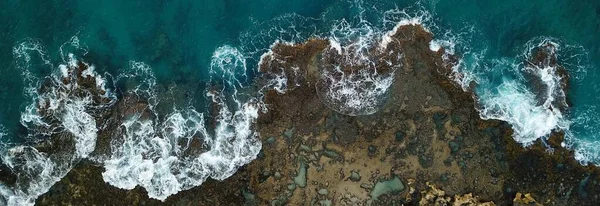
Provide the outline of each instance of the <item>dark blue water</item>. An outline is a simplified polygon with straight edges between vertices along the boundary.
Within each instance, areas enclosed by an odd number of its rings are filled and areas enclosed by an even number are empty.
[[[165,94],[176,88],[186,95],[173,95],[160,101],[167,108],[193,105],[201,114],[208,99],[204,91],[206,84],[214,78],[211,67],[215,60],[230,63],[214,56],[221,51],[230,51],[225,57],[244,61],[246,66],[236,65],[227,68],[244,68],[235,72],[246,86],[256,74],[256,66],[260,57],[275,41],[300,42],[312,37],[328,38],[339,34],[340,21],[347,21],[349,29],[359,36],[369,31],[382,34],[391,29],[402,19],[418,17],[444,47],[453,45],[454,53],[462,57],[462,64],[455,69],[469,80],[474,80],[480,85],[474,90],[481,98],[482,118],[502,119],[511,123],[516,131],[515,140],[526,145],[537,139],[547,137],[551,131],[562,130],[567,132],[566,146],[576,150],[581,163],[600,163],[600,77],[600,2],[592,0],[576,1],[559,0],[509,1],[426,0],[422,1],[338,1],[334,0],[312,1],[291,0],[281,1],[268,0],[248,1],[137,1],[27,1],[8,0],[0,2],[0,123],[5,132],[0,141],[27,145],[32,133],[21,127],[22,114],[33,101],[24,90],[30,82],[24,76],[24,69],[40,80],[56,73],[58,65],[66,63],[60,47],[76,36],[81,46],[67,46],[63,49],[94,65],[97,72],[114,79],[126,72],[141,72],[131,69],[132,61],[145,63],[150,70],[159,94]],[[533,102],[529,84],[522,74],[525,68],[521,63],[527,59],[527,50],[545,42],[556,43],[559,62],[572,74],[567,97],[572,106],[566,111],[557,114]],[[13,50],[28,41],[36,41],[43,49],[44,55],[33,54],[28,66],[23,66]],[[119,82],[115,84],[116,95],[120,97],[136,85]],[[164,118],[170,112],[158,113]]]

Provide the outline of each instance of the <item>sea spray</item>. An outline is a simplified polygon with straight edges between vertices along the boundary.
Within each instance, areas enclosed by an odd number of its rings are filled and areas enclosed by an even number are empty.
[[[148,192],[149,197],[162,200],[175,193],[200,185],[208,178],[222,180],[234,174],[238,167],[248,163],[255,158],[262,147],[257,134],[253,129],[253,124],[262,108],[260,99],[250,98],[243,102],[238,98],[238,91],[243,85],[244,80],[239,79],[245,76],[246,68],[244,56],[235,47],[223,46],[215,51],[211,65],[211,82],[222,85],[220,90],[214,90],[211,84],[205,94],[211,101],[212,107],[218,111],[213,118],[216,125],[212,128],[206,128],[208,124],[204,114],[191,107],[180,109],[175,108],[164,120],[157,119],[156,115],[146,116],[139,114],[130,114],[128,119],[123,122],[119,128],[124,136],[120,138],[115,138],[111,144],[111,157],[103,163],[106,170],[102,175],[105,181],[114,186],[125,189],[132,189],[138,185],[144,187]],[[155,96],[150,88],[144,92],[149,96]],[[137,63],[132,65],[144,67],[148,67],[145,65]],[[152,75],[140,79],[154,78]],[[140,91],[133,89],[132,95]],[[198,144],[192,144],[195,140]],[[156,112],[150,109],[149,112]]]
[[[204,94],[210,101],[210,108],[217,113],[208,115],[193,107],[175,107],[167,114],[160,114],[156,107],[163,99],[158,95],[157,82],[150,66],[142,62],[132,61],[127,68],[116,75],[115,83],[126,86],[122,93],[124,104],[141,107],[124,114],[115,128],[102,128],[115,131],[110,141],[110,150],[106,157],[88,157],[104,165],[103,179],[111,185],[126,189],[142,186],[147,190],[150,197],[162,200],[173,194],[200,185],[208,178],[222,180],[234,174],[237,168],[255,159],[262,146],[253,125],[260,112],[265,112],[267,107],[262,103],[262,92],[273,88],[281,94],[301,84],[296,78],[290,82],[286,73],[274,73],[256,95],[239,92],[247,86],[249,72],[246,54],[260,54],[259,49],[251,51],[230,46],[222,46],[213,53],[210,69],[210,81]],[[267,32],[264,42],[273,41],[288,44],[304,41],[311,37],[321,37],[329,40],[331,47],[327,52],[331,53],[330,59],[321,59],[321,75],[323,82],[320,87],[326,103],[335,110],[351,115],[361,115],[375,113],[384,100],[395,70],[401,67],[402,52],[386,49],[391,42],[389,29],[382,29],[360,17],[353,21],[337,20],[331,22],[334,28],[322,31],[302,32],[295,30],[303,26],[310,29],[311,25],[296,25],[319,20],[307,19],[297,15],[290,15],[276,20],[281,22],[293,19]],[[33,72],[24,72],[24,79],[32,79],[27,90],[31,96],[48,107],[52,114],[65,114],[56,116],[63,122],[59,128],[44,121],[35,106],[29,106],[21,121],[36,134],[56,135],[61,129],[81,138],[72,147],[75,151],[67,165],[52,165],[56,162],[47,158],[33,147],[15,147],[12,152],[25,153],[47,169],[60,168],[60,171],[41,171],[45,174],[51,174],[47,182],[37,182],[45,188],[39,192],[23,194],[26,200],[13,200],[17,202],[30,201],[44,192],[70,170],[77,161],[88,156],[94,149],[96,135],[91,135],[102,131],[95,126],[95,115],[86,110],[104,108],[96,105],[96,98],[77,98],[61,95],[61,91],[76,88],[76,85],[61,85],[51,93],[53,98],[38,97],[37,91],[40,86]],[[68,70],[79,63],[76,56],[69,54],[68,50],[80,50],[79,55],[85,55],[88,51],[79,44],[79,40],[75,37],[68,46],[60,49],[65,66],[59,66],[53,77],[59,84],[65,77],[75,74]],[[94,86],[112,95],[111,85],[105,84],[112,81],[99,78],[93,65],[86,65],[87,69],[76,73],[85,79],[94,79]],[[420,16],[404,19],[408,14],[403,11],[385,13],[399,20],[394,26],[406,24],[419,24]],[[380,52],[397,52],[388,56],[394,58],[375,61],[368,59],[372,48]],[[30,44],[17,49],[27,49],[44,54],[41,44]],[[40,55],[44,63],[52,67],[44,55]],[[256,42],[245,42],[243,48],[247,48]],[[75,114],[83,114],[82,118],[71,118]],[[299,72],[301,68],[293,67],[293,72]],[[340,71],[344,74],[342,78],[337,77]],[[64,98],[55,102],[54,97]],[[12,190],[3,190],[7,195]],[[13,155],[3,159],[11,160]],[[385,20],[386,24],[394,20]]]
[[[402,25],[423,25],[429,17],[429,13],[425,12],[410,13],[406,10],[394,9],[385,11],[382,20],[382,27],[368,21],[364,14],[366,10],[360,2],[354,2],[359,10],[356,19],[335,21],[332,28],[325,37],[329,42],[329,48],[324,51],[317,63],[321,77],[317,85],[317,91],[324,104],[339,113],[353,116],[373,114],[381,108],[387,99],[389,89],[393,82],[396,71],[402,67],[402,51],[388,48],[389,44],[394,41],[392,37]],[[391,22],[392,27],[388,28]]]
[[[562,130],[569,134],[569,129],[571,122],[566,114],[567,110],[565,89],[566,85],[563,81],[568,77],[559,75],[558,67],[561,63],[554,59],[551,64],[550,59],[536,60],[534,51],[545,48],[548,54],[547,58],[556,58],[556,53],[563,47],[549,38],[534,38],[526,44],[522,55],[512,58],[493,59],[483,61],[482,54],[474,53],[465,56],[469,59],[462,59],[454,68],[453,79],[466,90],[474,89],[481,119],[495,119],[508,122],[515,132],[513,136],[516,141],[525,145],[529,145],[540,138],[548,138],[552,132]],[[472,87],[475,82],[476,88]]]
[[[317,91],[324,104],[330,108],[340,113],[353,116],[373,114],[382,106],[388,93],[388,89],[393,82],[395,71],[400,68],[402,55],[400,50],[390,55],[380,55],[386,51],[385,46],[377,47],[386,41],[385,33],[377,31],[369,22],[363,22],[357,27],[352,27],[347,21],[340,21],[331,31],[329,39],[330,46],[318,61],[317,65],[321,77],[317,85]],[[371,58],[379,55],[386,58]]]
[[[203,111],[201,107],[176,106],[167,111],[158,111],[157,105],[167,100],[161,98],[157,89],[158,85],[150,66],[142,62],[134,61],[117,75],[115,81],[125,85],[121,100],[133,107],[140,106],[139,110],[126,112],[113,131],[108,157],[95,159],[105,167],[104,180],[110,184],[125,189],[141,186],[147,190],[150,197],[162,200],[173,194],[200,185],[208,178],[221,180],[233,175],[238,168],[254,159],[261,147],[253,124],[259,114],[266,111],[267,106],[262,103],[262,92],[273,89],[282,94],[302,85],[300,80],[294,79],[298,74],[289,75],[282,71],[269,73],[265,86],[256,94],[245,93],[253,71],[248,71],[253,65],[248,60],[258,61],[258,65],[271,60],[269,55],[273,53],[266,48],[269,44],[295,44],[314,38],[326,39],[330,46],[324,51],[330,55],[331,59],[321,58],[319,94],[326,105],[340,113],[350,115],[367,115],[376,112],[384,101],[396,70],[401,69],[402,51],[386,50],[394,41],[391,37],[402,25],[422,25],[428,30],[441,35],[429,43],[429,50],[436,51],[444,50],[443,58],[447,60],[458,53],[462,57],[450,77],[454,79],[465,89],[472,89],[471,82],[481,83],[475,88],[482,108],[482,117],[511,120],[518,133],[515,138],[522,142],[531,142],[525,136],[541,136],[569,124],[563,124],[564,117],[553,111],[549,112],[552,104],[541,104],[537,97],[520,78],[503,80],[501,85],[489,85],[494,89],[481,88],[487,81],[468,67],[498,66],[501,70],[513,72],[513,68],[528,68],[520,66],[513,67],[515,60],[500,59],[481,64],[479,53],[466,53],[454,50],[460,42],[451,32],[440,33],[432,22],[430,13],[420,10],[414,14],[403,8],[384,11],[383,26],[366,20],[360,15],[355,19],[328,21],[320,19],[305,18],[297,14],[284,15],[273,21],[277,26],[268,25],[268,29],[241,41],[243,45],[237,47],[225,46],[217,48],[213,54],[209,72],[210,80],[202,94],[209,100],[211,113]],[[94,148],[95,141],[90,134],[100,132],[101,128],[92,127],[96,121],[93,113],[87,112],[91,108],[96,108],[93,98],[57,101],[51,98],[34,97],[49,105],[50,111],[58,111],[56,117],[62,124],[58,126],[47,123],[38,113],[37,106],[29,106],[21,119],[24,125],[34,133],[48,136],[63,132],[79,137],[72,148],[80,148],[72,156],[78,159],[88,157]],[[5,154],[12,154],[3,158],[16,163],[13,153],[20,153],[22,157],[36,160],[38,164],[30,168],[69,168],[61,171],[41,171],[53,175],[50,182],[38,182],[48,187],[61,178],[73,165],[58,166],[33,147],[15,147]],[[545,67],[532,73],[549,86],[543,102],[553,102],[557,89],[550,85],[557,82],[551,75],[554,71]],[[110,80],[100,77],[92,66],[80,73],[85,78],[94,76],[96,87],[111,92]],[[369,55],[385,52],[396,52],[393,59],[369,59]],[[38,96],[39,80],[27,81],[29,94]],[[69,76],[69,62],[56,71],[58,77]],[[40,45],[30,44],[19,49],[43,53]],[[4,197],[15,196],[12,189],[6,189],[3,184],[1,191]],[[30,202],[42,192],[20,195]],[[522,121],[525,117],[548,120],[544,123]],[[77,58],[62,51],[65,63]],[[333,26],[318,30],[314,22],[322,23]],[[24,73],[24,79],[35,79],[34,72]],[[510,104],[505,100],[513,98],[521,100],[518,104]],[[304,68],[292,67],[292,72],[302,72]],[[74,114],[83,114],[81,118],[72,118]],[[60,97],[60,89],[54,91]],[[513,108],[523,108],[517,112]],[[78,45],[78,40],[71,43]]]
[[[30,97],[30,103],[21,115],[21,123],[27,129],[29,134],[26,138],[31,144],[3,146],[0,151],[2,161],[17,178],[15,184],[0,186],[0,193],[2,197],[2,203],[9,205],[31,205],[38,196],[48,191],[51,186],[65,176],[76,163],[85,158],[94,150],[97,136],[96,119],[100,117],[102,113],[116,101],[116,97],[105,85],[106,79],[95,71],[93,66],[80,61],[73,53],[65,53],[61,58],[66,61],[56,67],[51,64],[41,43],[31,39],[27,39],[15,47],[13,51],[18,68],[22,70],[23,79],[28,86],[24,90],[25,96]],[[36,65],[53,69],[52,74],[46,78],[42,79],[37,78],[31,70]],[[74,37],[64,45],[78,47],[78,39]],[[57,145],[59,149],[48,151],[39,151],[50,145]]]

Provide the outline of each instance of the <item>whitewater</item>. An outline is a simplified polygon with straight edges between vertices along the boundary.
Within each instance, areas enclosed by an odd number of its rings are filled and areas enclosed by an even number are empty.
[[[20,123],[27,131],[28,144],[7,143],[0,146],[0,158],[18,178],[14,185],[0,184],[1,202],[10,205],[32,205],[37,197],[45,193],[81,161],[87,159],[104,167],[102,176],[105,183],[127,190],[142,186],[151,198],[163,200],[174,194],[203,184],[207,179],[224,180],[257,157],[262,147],[255,125],[257,118],[269,110],[263,101],[265,91],[274,90],[282,94],[300,85],[290,85],[285,73],[272,74],[266,83],[251,93],[247,92],[255,76],[260,75],[255,66],[269,61],[270,49],[277,44],[297,44],[312,38],[328,39],[329,47],[325,52],[342,64],[323,65],[316,91],[325,105],[339,113],[352,116],[369,115],[378,112],[385,101],[395,73],[403,66],[399,63],[403,55],[399,50],[392,60],[380,61],[369,58],[375,47],[377,52],[385,51],[397,29],[404,25],[422,25],[437,38],[430,42],[431,51],[444,50],[443,58],[451,65],[450,57],[460,57],[448,76],[465,90],[474,94],[480,118],[506,121],[513,128],[515,141],[528,146],[539,140],[547,140],[553,133],[562,132],[566,135],[563,146],[575,150],[577,160],[584,164],[600,162],[600,150],[595,142],[585,141],[571,128],[590,116],[574,116],[567,106],[568,98],[563,81],[566,77],[558,75],[559,65],[564,65],[572,82],[581,82],[590,66],[585,48],[551,37],[543,36],[531,39],[519,49],[521,53],[515,56],[488,58],[486,49],[471,48],[473,27],[458,32],[442,28],[432,14],[422,7],[385,10],[379,24],[371,22],[361,15],[354,19],[333,21],[328,30],[303,33],[286,29],[264,32],[265,37],[256,37],[252,34],[242,35],[243,46],[222,45],[213,51],[208,68],[208,80],[202,94],[208,100],[207,107],[218,112],[211,113],[191,105],[170,107],[167,111],[159,109],[166,100],[157,89],[159,83],[151,67],[143,62],[131,60],[128,66],[115,75],[99,72],[95,65],[102,62],[86,62],[87,48],[75,36],[59,48],[61,62],[52,62],[43,43],[34,39],[25,39],[13,48],[15,63],[26,86],[23,91],[29,102],[20,115]],[[300,29],[302,25],[322,21],[289,14],[274,21],[282,28]],[[110,133],[109,154],[95,154],[99,135],[112,120],[118,128]],[[528,64],[539,47],[547,47],[558,63]],[[123,100],[139,107],[111,120],[103,119]],[[60,150],[41,151],[37,148],[50,138],[60,136]],[[38,67],[50,68],[51,76],[38,77],[33,70]],[[0,127],[0,140],[12,135]],[[379,66],[384,64],[391,69],[387,71],[378,71]],[[134,85],[123,89],[116,85]],[[255,45],[271,45],[265,49]],[[359,68],[349,72],[345,68]],[[359,8],[366,12],[370,8]]]

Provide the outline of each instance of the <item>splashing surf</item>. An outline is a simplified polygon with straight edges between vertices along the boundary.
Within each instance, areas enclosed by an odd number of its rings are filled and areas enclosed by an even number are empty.
[[[157,119],[155,115],[144,115],[140,113],[131,114],[120,126],[122,137],[114,139],[111,143],[111,157],[103,163],[106,171],[102,174],[105,181],[114,186],[125,189],[132,189],[138,185],[144,187],[148,192],[149,197],[162,200],[173,194],[202,184],[208,178],[222,180],[234,174],[237,168],[248,163],[255,158],[262,147],[253,125],[263,107],[261,100],[253,98],[243,101],[238,98],[238,91],[243,85],[246,69],[245,58],[236,48],[229,46],[223,46],[214,52],[210,71],[212,82],[224,82],[222,90],[206,90],[206,96],[211,99],[213,105],[218,111],[214,118],[216,124],[213,129],[207,127],[206,116],[192,107],[181,109],[175,109],[163,120]],[[133,63],[134,66],[141,67],[148,68],[145,64]],[[150,96],[157,96],[150,90],[143,92]],[[141,79],[149,79],[154,82],[152,75]],[[152,107],[148,107],[148,112],[153,113]]]
[[[32,142],[26,145],[3,145],[0,151],[2,161],[16,177],[14,184],[0,186],[3,202],[9,205],[33,204],[36,197],[48,191],[51,186],[65,176],[76,163],[85,158],[94,150],[97,136],[97,120],[107,108],[114,104],[116,97],[106,86],[106,79],[95,71],[94,66],[79,61],[72,52],[60,57],[66,61],[56,67],[51,64],[41,43],[31,39],[24,41],[14,48],[13,53],[24,80],[28,86],[24,89],[25,95],[30,98],[30,103],[21,115],[21,123],[28,130],[29,136],[25,137]],[[51,75],[43,79],[36,78],[31,70],[33,57],[41,59],[40,64],[54,69]],[[78,39],[75,37],[62,46],[69,46],[78,47]],[[52,145],[58,145],[59,149],[51,149]]]
[[[402,51],[395,51],[387,48],[395,40],[391,37],[402,25],[421,25],[430,32],[444,34],[429,43],[431,51],[444,50],[443,58],[454,67],[450,77],[465,90],[473,90],[477,98],[481,117],[485,119],[498,119],[510,123],[515,131],[515,140],[526,145],[555,131],[562,130],[568,134],[565,146],[576,148],[590,148],[587,143],[576,142],[569,130],[573,122],[561,106],[566,98],[555,66],[523,63],[533,57],[532,50],[543,45],[552,44],[560,60],[567,45],[553,39],[537,38],[527,44],[523,55],[515,58],[497,59],[483,62],[485,51],[475,52],[458,45],[468,44],[461,35],[446,31],[434,24],[430,13],[419,7],[416,12],[397,8],[383,12],[381,25],[367,21],[363,14],[365,9],[359,1],[356,19],[328,21],[321,19],[305,18],[296,14],[286,15],[264,24],[269,29],[242,35],[240,47],[223,46],[216,49],[211,59],[209,82],[203,96],[209,99],[212,114],[193,107],[174,107],[166,114],[156,111],[162,100],[157,89],[158,85],[150,66],[142,62],[133,61],[112,80],[109,74],[100,75],[93,66],[78,60],[87,53],[75,37],[60,49],[62,65],[53,66],[42,44],[31,39],[22,42],[13,51],[26,85],[24,92],[31,102],[21,115],[21,122],[30,134],[27,138],[38,144],[24,145],[1,145],[0,150],[2,161],[18,176],[15,184],[0,184],[0,194],[3,203],[10,205],[30,204],[59,180],[83,158],[91,159],[104,166],[103,179],[109,184],[126,190],[139,186],[145,188],[151,198],[162,200],[181,191],[200,185],[209,178],[223,180],[234,174],[238,168],[255,159],[262,146],[253,124],[262,112],[266,112],[267,106],[262,102],[263,92],[272,89],[282,94],[302,84],[283,71],[266,74],[268,81],[255,93],[245,93],[250,78],[258,71],[248,71],[254,65],[248,60],[257,61],[259,66],[273,60],[271,50],[275,44],[294,44],[314,38],[327,39],[328,45],[318,62],[320,79],[316,90],[325,105],[340,113],[348,115],[367,115],[375,113],[385,101],[395,73],[401,66]],[[108,128],[99,119],[104,111],[119,104],[127,105],[125,112],[112,121],[117,121],[116,128],[112,128],[107,154],[91,156],[96,147],[98,134]],[[41,144],[56,136],[65,136],[61,150],[41,151]],[[53,74],[40,80],[30,68],[40,65],[52,68]],[[595,149],[579,149],[576,156],[581,162],[598,156]],[[510,75],[500,79],[500,84],[493,80],[499,76],[485,77],[492,71]],[[113,82],[126,85],[119,100]],[[333,26],[325,30],[318,29],[314,22],[325,22]],[[450,58],[461,52],[461,57],[456,64]],[[532,88],[532,77],[542,89]],[[378,55],[384,55],[390,58],[369,58]],[[0,131],[0,139],[10,134]]]
[[[486,59],[486,51],[475,52],[464,49],[468,51],[453,69],[452,78],[467,91],[473,91],[477,101],[481,119],[501,120],[509,123],[514,131],[513,139],[527,147],[539,139],[546,140],[554,133],[562,132],[566,135],[562,146],[575,150],[575,158],[583,164],[594,161],[595,157],[587,148],[590,144],[576,142],[582,138],[571,129],[573,125],[582,125],[581,116],[574,116],[572,109],[568,103],[566,91],[571,84],[579,84],[585,76],[589,63],[587,63],[587,52],[580,46],[568,44],[558,39],[550,37],[537,37],[527,41],[520,55],[513,57]],[[461,47],[469,46],[464,41]]]

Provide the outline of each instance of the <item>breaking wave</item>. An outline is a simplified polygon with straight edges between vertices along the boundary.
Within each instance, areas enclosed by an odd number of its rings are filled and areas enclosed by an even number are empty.
[[[28,136],[24,137],[29,143],[22,145],[3,145],[0,151],[2,161],[16,178],[15,183],[8,185],[0,185],[1,201],[8,205],[32,204],[38,196],[48,191],[51,186],[65,176],[76,163],[85,158],[94,150],[97,136],[97,120],[106,109],[115,103],[116,97],[106,86],[106,78],[96,72],[93,65],[89,65],[78,60],[72,52],[62,56],[63,50],[72,51],[66,47],[79,48],[79,40],[75,37],[61,47],[61,58],[65,61],[56,67],[51,64],[41,43],[32,39],[27,39],[16,46],[13,51],[17,66],[22,72],[23,80],[27,86],[24,90],[25,96],[30,97],[30,103],[21,114],[21,123],[28,132]],[[51,69],[52,73],[44,79],[37,79],[32,70],[37,67],[46,67]]]
[[[401,51],[391,51],[395,54],[387,54],[386,46],[389,39],[384,32],[379,31],[367,21],[361,20],[358,26],[354,27],[346,21],[341,21],[334,25],[329,37],[329,47],[321,57],[318,64],[321,80],[316,84],[318,93],[325,105],[339,113],[353,116],[373,114],[382,106],[386,99],[388,88],[392,85],[395,71],[401,67],[401,61],[402,55]],[[377,55],[389,58],[372,58]]]
[[[206,115],[191,107],[175,109],[163,119],[159,119],[150,105],[133,113],[128,114],[119,127],[120,137],[113,137],[111,144],[111,157],[103,163],[106,171],[102,174],[105,181],[114,186],[125,189],[132,189],[138,185],[144,187],[148,192],[149,197],[162,200],[173,194],[200,185],[208,178],[223,180],[234,174],[240,166],[244,165],[255,159],[261,148],[261,143],[255,130],[253,124],[263,108],[262,103],[259,99],[253,98],[243,101],[238,98],[237,92],[243,85],[246,70],[245,57],[235,47],[224,46],[217,49],[212,58],[210,75],[214,82],[226,82],[221,90],[211,88],[204,94],[211,99],[211,107],[217,110],[213,117],[215,124],[213,129],[207,127],[208,123]],[[133,67],[142,67],[141,70],[147,70],[148,66],[141,63],[133,63]],[[155,81],[153,76],[149,75],[141,78]],[[151,91],[144,91],[151,96],[157,96]],[[140,90],[135,90],[130,94],[134,94]],[[132,68],[137,71],[141,68]]]
[[[585,70],[577,67],[581,50],[552,38],[542,37],[533,39],[526,44],[523,53],[516,57],[484,60],[485,51],[477,52],[457,46],[468,42],[451,32],[444,32],[433,23],[430,14],[422,9],[410,13],[407,9],[394,9],[383,12],[383,19],[377,23],[366,20],[364,9],[358,4],[358,16],[354,19],[329,21],[302,17],[294,14],[281,17],[267,25],[269,30],[256,34],[249,33],[240,38],[244,45],[237,47],[225,45],[214,50],[209,69],[209,80],[203,93],[208,102],[205,109],[189,105],[158,109],[165,100],[160,94],[157,81],[150,66],[142,62],[133,61],[114,78],[109,73],[99,74],[94,66],[80,60],[87,52],[76,36],[60,48],[62,62],[57,66],[53,65],[42,43],[29,38],[16,46],[13,53],[25,84],[24,94],[29,100],[21,115],[21,124],[27,131],[26,144],[0,144],[0,159],[17,178],[13,184],[0,184],[0,202],[9,205],[33,204],[36,199],[62,178],[82,159],[88,159],[104,166],[103,180],[113,186],[124,189],[143,187],[151,198],[163,200],[174,194],[200,185],[208,179],[223,180],[233,175],[239,168],[255,159],[262,147],[254,124],[260,113],[266,112],[267,106],[262,102],[263,92],[272,89],[282,94],[300,84],[288,85],[289,80],[285,72],[269,74],[268,81],[257,89],[248,88],[255,71],[248,70],[256,64],[261,65],[272,53],[263,45],[292,44],[314,38],[328,39],[329,45],[317,61],[320,80],[316,85],[316,92],[326,106],[339,113],[353,116],[374,114],[384,104],[396,71],[402,67],[402,51],[388,49],[394,40],[391,36],[403,25],[421,25],[432,32],[443,34],[429,43],[429,48],[433,51],[444,49],[443,57],[453,70],[449,77],[453,79],[464,89],[475,93],[481,118],[507,121],[514,129],[514,139],[525,146],[556,131],[564,131],[567,137],[564,146],[576,148],[576,158],[581,161],[599,160],[595,143],[576,140],[569,128],[574,124],[580,124],[570,116],[565,89],[565,76],[561,75],[561,69],[567,69],[573,79],[583,78]],[[332,23],[328,30],[318,30],[313,22]],[[0,126],[0,139],[10,136]],[[536,59],[541,48],[547,55],[540,59]],[[456,53],[462,54],[458,62],[451,62]],[[51,72],[43,78],[38,78],[45,71]],[[107,111],[117,115],[107,117]],[[114,85],[125,85],[121,89]]]
[[[254,160],[262,147],[253,123],[266,108],[259,97],[241,92],[247,82],[245,58],[235,47],[223,46],[215,51],[211,65],[211,79],[204,94],[210,101],[211,115],[191,107],[175,108],[168,114],[162,115],[156,109],[162,100],[156,89],[157,83],[150,67],[142,62],[131,62],[128,69],[120,73],[114,81],[109,74],[99,75],[94,66],[78,60],[78,55],[84,56],[87,52],[79,44],[78,37],[73,37],[60,51],[63,63],[54,67],[41,42],[31,39],[26,40],[14,48],[15,59],[27,86],[23,94],[31,99],[21,116],[21,124],[27,131],[26,144],[5,144],[0,147],[1,159],[15,179],[14,183],[3,183],[0,187],[1,203],[9,205],[32,205],[37,197],[48,191],[52,185],[59,181],[80,161],[86,158],[104,165],[103,179],[111,185],[125,189],[132,189],[137,186],[144,187],[151,198],[162,200],[173,194],[200,185],[208,178],[222,180],[234,174],[239,167]],[[96,151],[98,140],[100,134],[105,138],[110,138],[107,150]],[[114,85],[126,85],[118,100]],[[37,78],[38,74],[49,69],[51,74],[43,78]],[[0,139],[10,135],[2,130]],[[261,91],[269,89],[267,84]]]
[[[536,37],[526,43],[521,54],[512,58],[506,58],[484,59],[485,52],[466,54],[464,59],[454,68],[454,79],[466,90],[474,91],[477,99],[479,112],[482,119],[495,119],[508,122],[514,130],[513,137],[516,141],[526,146],[533,144],[538,139],[546,140],[554,132],[564,131],[567,141],[572,138],[573,134],[570,128],[574,122],[570,110],[565,90],[569,89],[569,81],[580,81],[585,75],[586,70],[584,64],[586,53],[581,47],[570,45],[552,37]]]
[[[288,35],[272,35],[278,38],[271,46],[271,50],[276,44],[296,45],[298,41],[303,42],[313,38],[327,40],[329,46],[316,58],[319,80],[316,84],[316,91],[323,103],[331,109],[339,113],[352,116],[375,114],[383,106],[389,94],[389,87],[393,84],[395,72],[402,67],[402,51],[386,48],[394,40],[391,36],[395,34],[400,26],[409,25],[420,25],[425,26],[425,22],[429,22],[430,14],[421,10],[417,12],[411,12],[407,9],[401,10],[397,8],[385,11],[383,16],[376,22],[369,21],[365,14],[366,10],[371,8],[363,8],[362,2],[352,1],[353,6],[357,9],[358,15],[350,19],[327,21],[325,16],[320,19],[303,19],[301,26],[305,25],[303,22],[322,21],[332,25],[325,31],[314,30],[307,38],[299,32],[287,39],[279,37]],[[272,82],[280,93],[294,86],[289,83],[299,84],[297,80],[293,82],[280,81],[287,78],[286,74],[281,67],[281,72],[274,76],[277,81]],[[259,65],[272,60],[273,51],[269,50],[264,52],[260,58]],[[289,16],[285,21],[298,22],[299,16]],[[291,66],[294,73],[301,68]],[[298,28],[292,26],[288,28]]]

